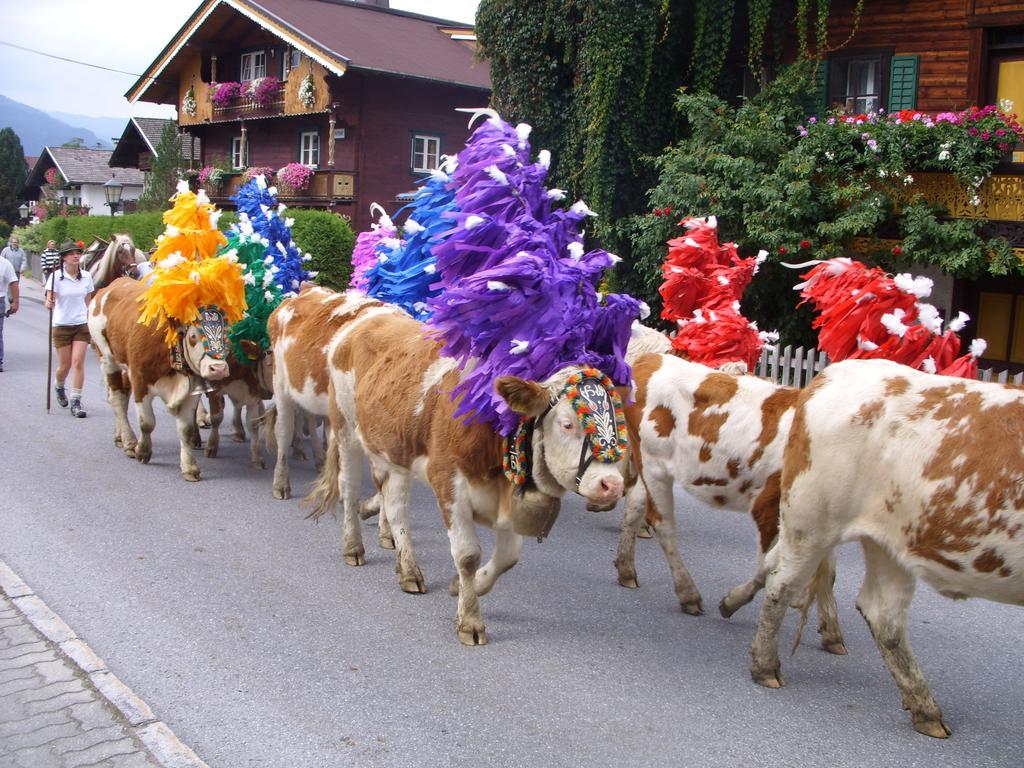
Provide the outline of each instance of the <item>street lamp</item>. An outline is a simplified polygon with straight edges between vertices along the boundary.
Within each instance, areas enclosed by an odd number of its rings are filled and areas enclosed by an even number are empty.
[[[115,216],[117,210],[120,205],[123,188],[123,185],[114,178],[112,173],[112,178],[103,185],[106,203],[111,209],[111,217]]]
[[[21,220],[27,220],[31,209],[27,204],[23,202],[18,208],[19,215]]]

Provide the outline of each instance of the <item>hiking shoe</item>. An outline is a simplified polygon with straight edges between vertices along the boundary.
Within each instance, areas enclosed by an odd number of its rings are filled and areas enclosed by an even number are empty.
[[[61,407],[68,407],[69,402],[64,388],[57,386],[55,390],[57,402]]]
[[[82,409],[80,399],[73,399],[70,403],[70,412],[73,417],[80,418],[86,418],[87,412]]]

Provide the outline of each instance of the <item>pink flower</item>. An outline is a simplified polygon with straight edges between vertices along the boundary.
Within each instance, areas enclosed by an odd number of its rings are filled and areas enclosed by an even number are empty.
[[[981,134],[981,139],[987,141],[991,136],[991,134],[987,131],[983,131]]]

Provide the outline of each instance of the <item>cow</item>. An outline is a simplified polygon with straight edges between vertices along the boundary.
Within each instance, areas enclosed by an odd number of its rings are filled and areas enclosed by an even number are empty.
[[[408,494],[413,475],[427,482],[434,492],[446,527],[459,580],[456,635],[464,645],[486,645],[487,637],[478,598],[489,591],[497,577],[516,563],[523,538],[516,530],[517,520],[542,518],[547,510],[556,514],[561,495],[573,489],[598,506],[613,504],[622,496],[625,458],[609,463],[589,460],[589,440],[564,392],[567,380],[581,368],[570,365],[541,383],[510,376],[498,378],[495,389],[514,411],[535,422],[531,438],[523,440],[533,452],[523,492],[517,492],[503,472],[503,438],[486,422],[467,423],[454,415],[456,407],[449,394],[463,376],[457,361],[439,355],[440,343],[424,335],[425,326],[396,309],[364,296],[344,295],[322,302],[324,314],[348,321],[332,337],[327,350],[330,436],[325,466],[308,501],[315,517],[327,512],[340,496],[344,512],[343,553],[348,565],[362,565],[364,554],[358,518],[358,496],[361,489],[363,453],[367,456],[382,490],[383,506],[397,550],[399,584],[404,591],[426,591],[412,546]],[[481,548],[473,521],[495,529],[495,551],[490,561],[481,567]],[[297,301],[317,300],[308,293]]]
[[[810,580],[819,561],[841,542],[861,540],[866,569],[857,604],[910,712],[915,730],[940,739],[951,734],[908,642],[907,613],[919,577],[945,596],[956,599],[977,597],[1018,605],[1024,604],[1024,544],[1018,536],[1024,526],[1024,388],[937,376],[885,361],[845,361],[829,366],[797,397],[789,438],[784,451],[780,487],[780,540],[769,556],[764,601],[752,644],[752,678],[770,689],[783,686],[778,650],[778,634],[787,601]]]
[[[180,467],[182,475],[187,481],[199,481],[201,472],[190,450],[196,405],[202,392],[209,388],[209,383],[225,379],[230,372],[226,358],[227,334],[223,314],[214,308],[205,310],[201,319],[181,330],[181,368],[175,367],[162,331],[140,323],[140,298],[146,290],[145,286],[124,276],[97,292],[90,305],[88,323],[92,340],[100,356],[109,391],[107,395],[115,416],[114,442],[130,457],[147,464],[152,454],[151,434],[155,425],[152,403],[154,396],[159,396],[176,421],[180,444]],[[127,411],[129,392],[136,404],[141,436],[137,439],[128,421]]]
[[[726,619],[750,600],[764,583],[763,558],[776,539],[778,524],[778,496],[783,450],[788,436],[798,391],[750,375],[733,375],[667,354],[644,354],[634,361],[635,400],[625,406],[636,465],[643,480],[629,488],[615,563],[620,585],[636,589],[635,532],[644,518],[650,524],[668,562],[682,611],[695,616],[703,612],[703,600],[678,552],[674,508],[674,484],[711,507],[749,513],[757,527],[759,556],[754,578],[730,591],[718,606]],[[817,598],[822,646],[831,653],[846,654],[832,591],[833,571],[827,558],[812,594]]]
[[[272,397],[272,358],[269,352],[262,351],[257,342],[245,339],[238,342],[247,359],[241,360],[232,352],[228,354],[229,375],[216,382],[213,389],[206,394],[210,405],[207,417],[210,433],[206,441],[205,452],[208,457],[216,457],[219,450],[219,433],[224,414],[225,399],[229,399],[233,404],[232,441],[242,443],[248,438],[250,453],[250,463],[253,468],[265,469],[260,439],[260,421],[264,413],[263,401]],[[201,399],[197,410],[203,411]],[[202,426],[198,412],[196,422]],[[243,426],[243,408],[246,416]]]

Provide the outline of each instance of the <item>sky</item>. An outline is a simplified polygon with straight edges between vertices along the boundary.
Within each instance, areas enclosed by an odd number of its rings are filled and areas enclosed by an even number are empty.
[[[123,96],[200,4],[199,0],[0,0],[0,95],[43,110],[102,117],[174,117],[174,106],[143,103],[129,104]],[[478,0],[391,0],[391,8],[472,23]],[[44,52],[135,74],[118,74],[45,57],[29,51]],[[11,48],[10,43],[30,50]]]

